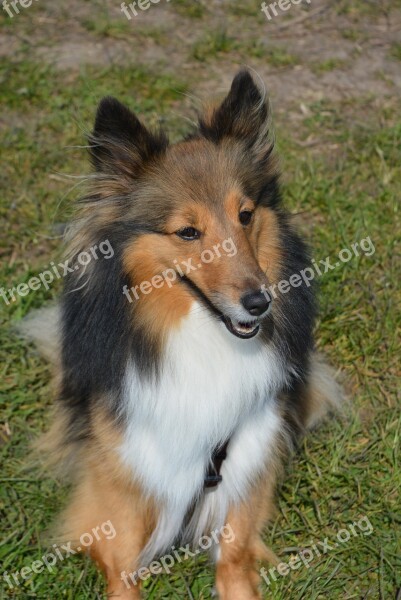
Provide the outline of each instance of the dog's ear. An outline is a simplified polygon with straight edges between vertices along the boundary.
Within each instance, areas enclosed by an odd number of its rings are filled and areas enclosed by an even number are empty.
[[[148,131],[131,110],[130,110],[116,99],[112,97],[106,97],[101,100],[97,111],[93,133],[89,137],[91,159],[97,171],[109,174],[125,175],[130,178],[136,178],[148,162],[164,153],[168,145],[168,140],[165,134],[161,132],[154,134]]]
[[[241,70],[235,77],[232,83],[230,91],[218,108],[210,109],[199,121],[199,130],[202,135],[217,144],[228,138],[232,138],[242,141],[249,150],[253,150],[256,158],[260,160],[267,159],[273,149],[273,143],[269,136],[269,107],[267,102],[250,74],[247,70]]]

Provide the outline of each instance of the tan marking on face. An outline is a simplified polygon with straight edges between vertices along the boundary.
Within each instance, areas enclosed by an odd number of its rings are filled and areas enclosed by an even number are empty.
[[[125,252],[123,260],[125,270],[128,274],[132,286],[136,290],[130,292],[136,311],[136,319],[147,328],[150,335],[161,343],[168,329],[178,326],[182,318],[189,313],[193,299],[187,288],[179,282],[179,278],[174,261],[180,258],[170,235],[147,234],[143,236],[129,247]],[[184,260],[189,257],[186,253]],[[138,298],[134,297],[136,292]]]
[[[254,220],[250,234],[250,240],[259,264],[262,270],[267,276],[271,284],[278,281],[281,268],[282,258],[282,248],[279,236],[279,227],[277,215],[270,209],[263,207],[258,207],[255,212]]]
[[[277,215],[271,209],[264,207],[259,207],[255,209],[255,204],[253,200],[242,195],[237,192],[233,192],[227,196],[226,203],[227,214],[229,214],[234,221],[235,217],[239,222],[239,212],[247,210],[253,213],[252,221],[243,229],[251,245],[254,256],[260,266],[261,270],[265,273],[271,282],[276,281],[279,274],[282,257],[282,251],[279,236],[279,227]]]
[[[222,224],[221,219],[214,217],[213,224],[213,240],[209,243],[212,248],[230,238],[235,245],[236,253],[233,257],[224,256],[223,251],[220,259],[215,259],[199,276],[202,280],[203,285],[209,290],[212,295],[216,293],[223,296],[233,305],[238,305],[243,294],[249,291],[260,289],[263,284],[268,283],[258,263],[254,249],[252,245],[250,235],[252,228],[252,223],[246,227],[241,224],[239,218],[240,211],[245,210],[255,211],[255,204],[251,199],[246,197],[239,188],[233,188],[226,196],[224,203],[224,212],[225,218]]]
[[[206,233],[212,221],[213,215],[206,205],[189,201],[181,211],[173,215],[168,221],[165,229],[167,233],[172,235],[186,227],[194,227],[202,233]]]
[[[241,211],[249,210],[249,211],[253,212],[255,208],[255,204],[253,200],[247,197],[239,190],[232,190],[227,196],[225,200],[225,207],[227,216],[232,220],[233,224],[237,224],[240,223],[239,219],[239,215]]]

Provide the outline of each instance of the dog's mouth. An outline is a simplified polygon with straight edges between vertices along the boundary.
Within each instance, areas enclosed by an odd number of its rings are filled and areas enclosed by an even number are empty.
[[[223,315],[221,318],[227,329],[230,333],[242,339],[248,339],[252,338],[258,334],[260,328],[260,324],[258,321],[248,322],[242,322],[234,321],[230,318]]]
[[[192,280],[184,275],[181,279],[183,283],[187,285],[201,302],[214,314],[223,322],[229,332],[233,335],[241,339],[250,339],[254,337],[259,333],[261,320],[259,318],[244,322],[233,319],[221,312]]]

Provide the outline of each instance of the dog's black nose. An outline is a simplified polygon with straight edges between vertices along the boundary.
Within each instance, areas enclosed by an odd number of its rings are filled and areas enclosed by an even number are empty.
[[[260,316],[268,310],[271,300],[266,291],[265,293],[260,290],[245,294],[241,299],[241,302],[244,308],[253,316]]]

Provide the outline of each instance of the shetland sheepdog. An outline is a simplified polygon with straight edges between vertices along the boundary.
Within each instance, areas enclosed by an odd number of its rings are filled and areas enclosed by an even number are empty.
[[[81,200],[69,234],[69,270],[59,305],[32,318],[25,326],[54,364],[57,393],[53,426],[43,440],[43,449],[73,477],[72,497],[59,520],[59,536],[78,546],[80,535],[109,520],[117,533],[113,539],[95,539],[88,552],[106,574],[109,595],[124,600],[140,598],[140,579],[126,576],[147,567],[177,544],[196,544],[201,537],[230,526],[231,540],[220,537],[212,552],[216,568],[216,589],[220,600],[248,600],[259,598],[258,560],[275,561],[275,555],[261,541],[261,532],[272,514],[277,475],[300,437],[339,401],[340,394],[330,370],[314,350],[313,332],[316,309],[314,286],[290,278],[309,267],[308,249],[294,228],[280,198],[279,177],[270,130],[270,110],[265,94],[246,69],[238,73],[225,100],[203,112],[195,130],[179,143],[170,144],[164,132],[150,132],[131,110],[112,97],[104,98],[99,105],[89,145],[94,172],[87,195]],[[105,241],[114,249],[112,259],[89,261],[83,277],[76,258]],[[272,295],[272,287],[282,281],[295,283]]]

